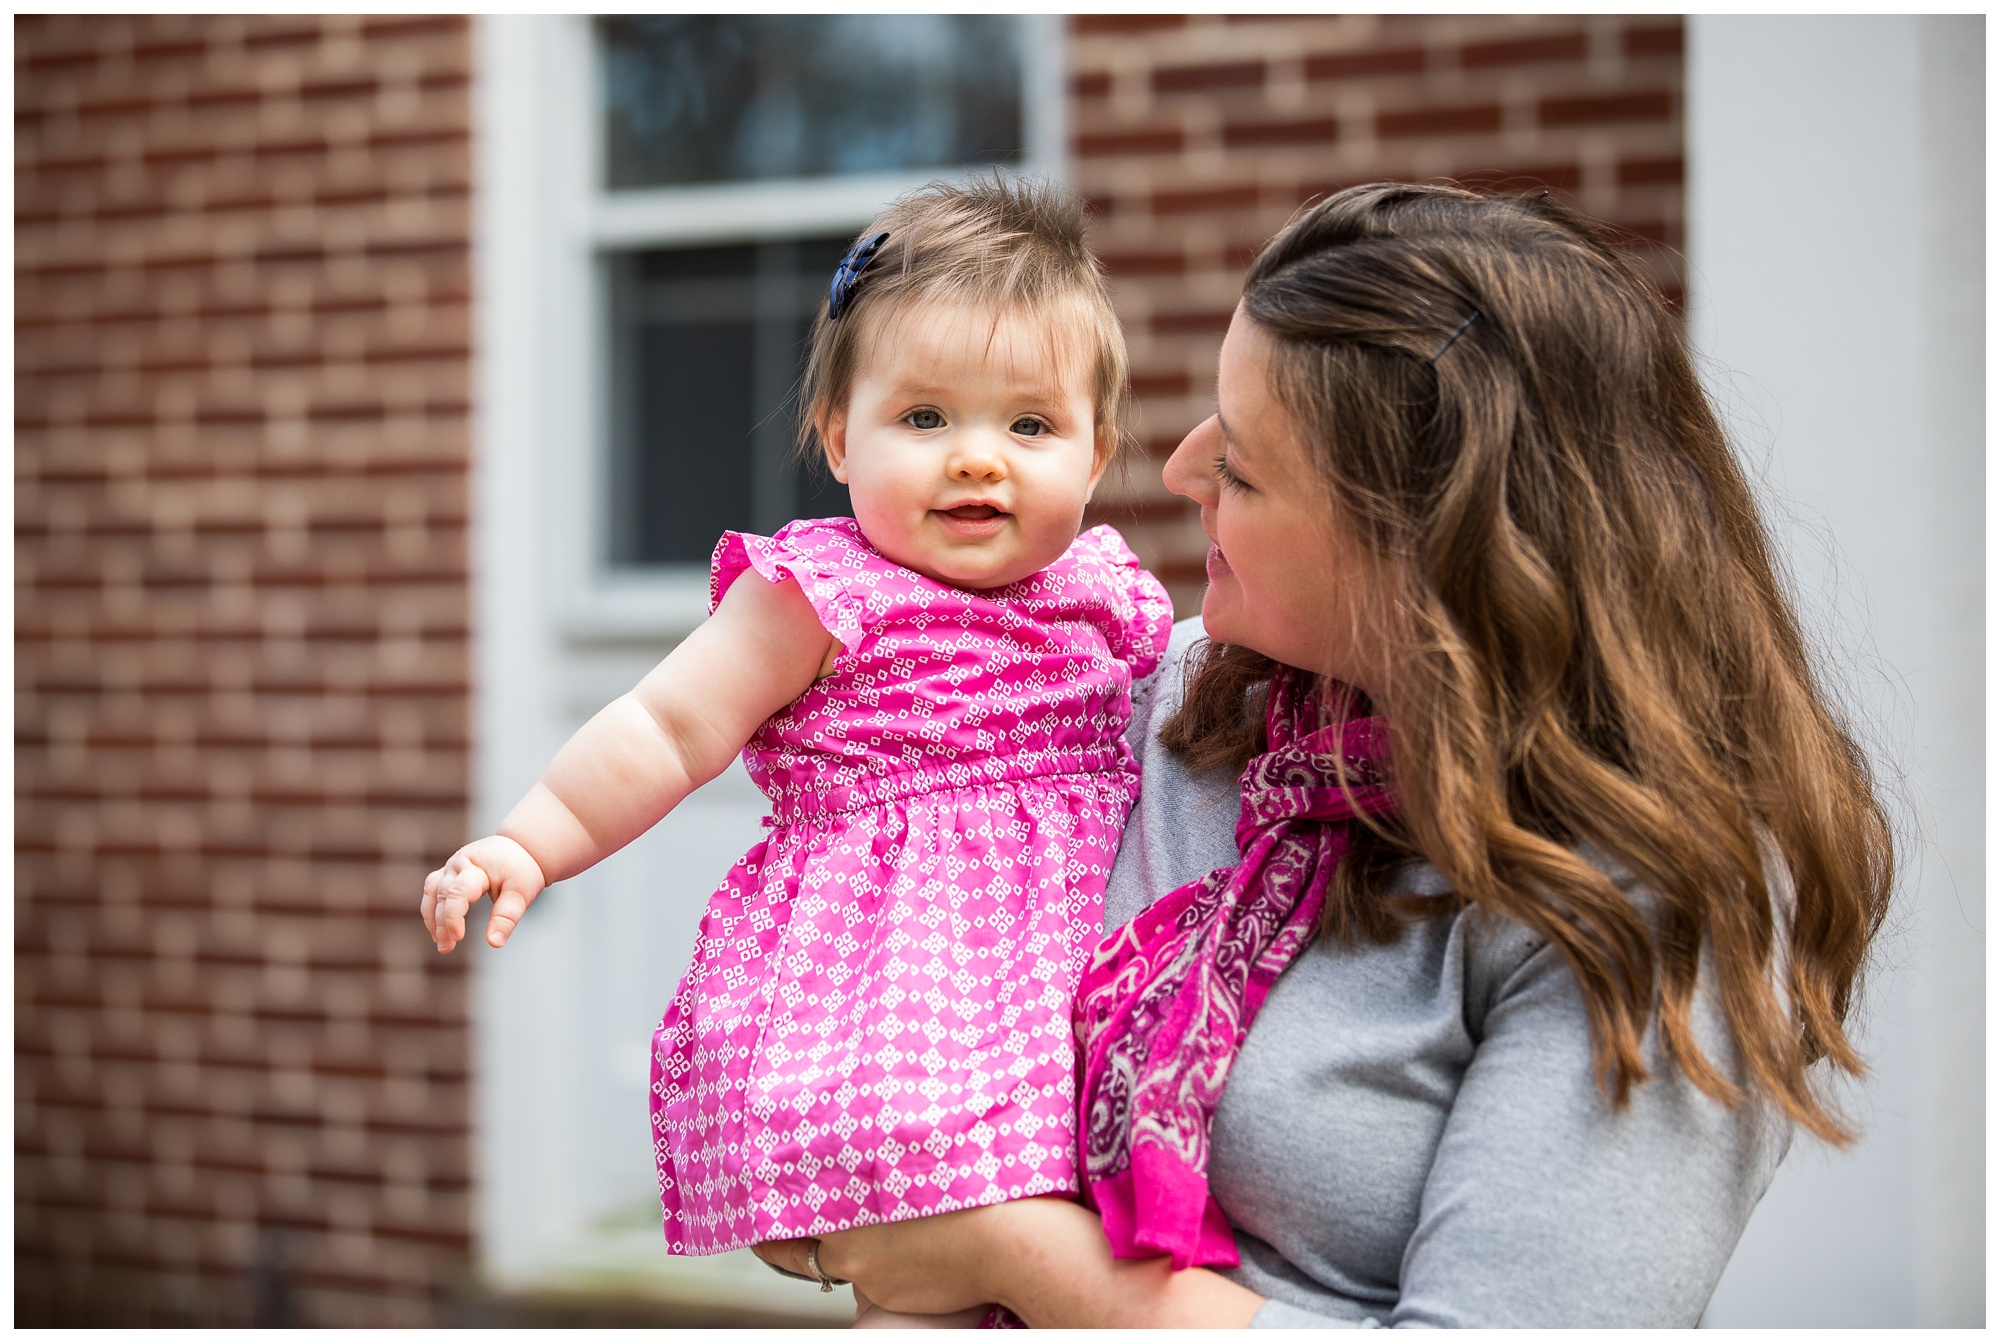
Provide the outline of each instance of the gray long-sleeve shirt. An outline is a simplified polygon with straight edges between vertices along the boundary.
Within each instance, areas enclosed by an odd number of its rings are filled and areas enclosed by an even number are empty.
[[[1648,1042],[1649,1081],[1614,1113],[1593,1080],[1587,1017],[1576,981],[1553,948],[1522,926],[1471,910],[1412,926],[1394,946],[1347,948],[1320,940],[1286,970],[1268,997],[1232,1069],[1212,1130],[1211,1189],[1235,1228],[1243,1263],[1228,1276],[1268,1298],[1253,1322],[1257,1326],[1695,1326],[1745,1224],[1790,1142],[1790,1126],[1763,1107],[1722,1108],[1665,1064],[1657,1039]],[[1143,788],[1109,883],[1107,929],[1126,921],[1162,894],[1238,857],[1233,832],[1240,796],[1227,770],[1195,775],[1156,740],[1179,695],[1182,658],[1201,633],[1199,620],[1179,623],[1160,672],[1136,689],[1131,744],[1143,762]],[[1717,1004],[1698,992],[1694,1022],[1701,1046],[1726,1074],[1739,1075]],[[1417,895],[1445,889],[1437,870],[1422,865],[1402,880]],[[1644,906],[1649,897],[1625,878],[1619,884]]]

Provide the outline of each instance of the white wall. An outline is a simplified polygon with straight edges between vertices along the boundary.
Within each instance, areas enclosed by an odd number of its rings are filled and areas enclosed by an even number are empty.
[[[1829,672],[1896,794],[1903,875],[1865,1000],[1860,1032],[1874,1071],[1851,1107],[1866,1127],[1861,1141],[1843,1153],[1801,1137],[1749,1227],[1704,1321],[1712,1325],[1982,1325],[1985,1317],[1984,1094],[1984,17],[1692,17],[1688,23],[1689,309],[1712,389],[1767,501],[1808,617],[1829,651]]]

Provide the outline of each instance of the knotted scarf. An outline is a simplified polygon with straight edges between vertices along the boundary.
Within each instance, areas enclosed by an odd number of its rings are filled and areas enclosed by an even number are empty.
[[[1306,674],[1281,668],[1271,684],[1267,717],[1268,750],[1250,761],[1241,775],[1242,808],[1236,829],[1240,861],[1169,893],[1100,943],[1082,979],[1075,1016],[1082,1070],[1080,1094],[1085,1197],[1099,1212],[1116,1258],[1170,1256],[1175,1270],[1194,1265],[1236,1265],[1238,1257],[1228,1222],[1208,1192],[1210,1124],[1238,1050],[1276,978],[1312,939],[1336,867],[1349,846],[1356,816],[1392,811],[1397,802],[1386,781],[1387,737],[1385,720],[1358,716],[1324,727],[1320,682]]]

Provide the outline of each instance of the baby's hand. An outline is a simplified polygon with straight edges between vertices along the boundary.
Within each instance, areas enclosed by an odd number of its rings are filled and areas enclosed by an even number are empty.
[[[488,922],[487,941],[496,948],[503,945],[529,905],[546,885],[540,866],[518,842],[502,836],[491,836],[463,846],[446,864],[426,877],[420,909],[426,926],[441,953],[449,953],[465,935],[465,920],[473,903],[490,893],[495,903]]]

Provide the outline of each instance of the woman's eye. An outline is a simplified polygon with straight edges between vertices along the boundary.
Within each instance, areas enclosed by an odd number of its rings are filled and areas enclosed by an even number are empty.
[[[941,414],[933,409],[920,409],[910,413],[905,418],[911,427],[921,430],[929,430],[943,427],[944,420]]]
[[[1016,420],[1010,427],[1010,432],[1018,435],[1031,437],[1047,433],[1048,429],[1046,423],[1035,417],[1025,416]]]
[[[1251,487],[1228,466],[1226,456],[1219,454],[1214,461],[1213,472],[1224,487],[1232,491],[1246,491]]]

